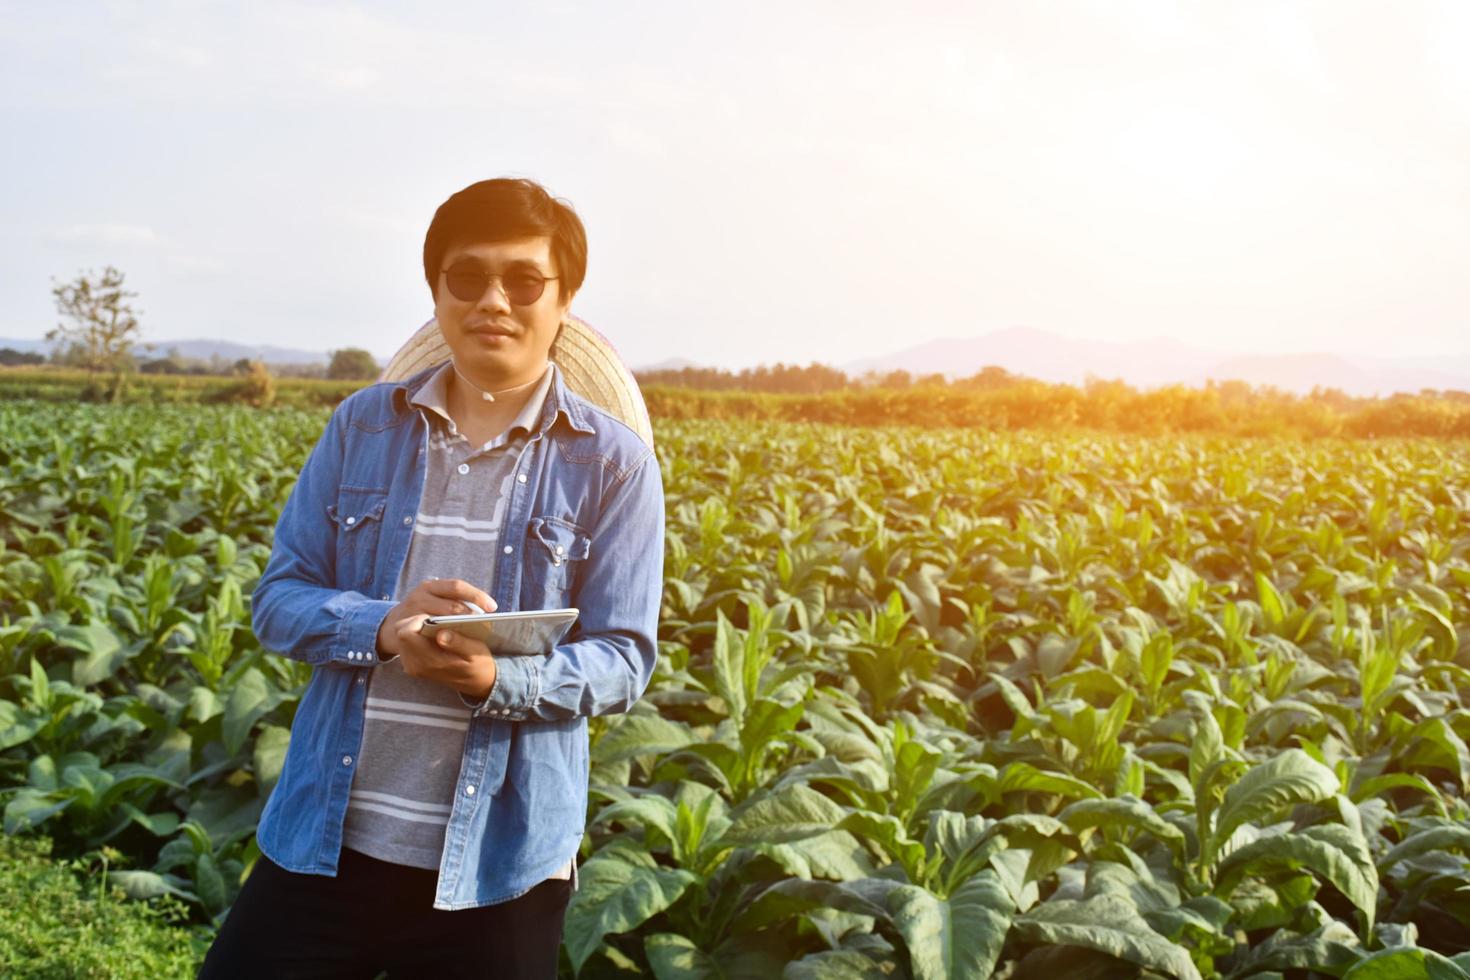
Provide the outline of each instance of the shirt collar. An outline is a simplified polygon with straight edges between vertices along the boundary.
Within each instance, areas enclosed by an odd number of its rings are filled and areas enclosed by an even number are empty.
[[[595,432],[584,406],[577,400],[570,398],[561,373],[554,362],[548,362],[548,368],[536,389],[506,431],[506,435],[518,428],[539,436],[547,432],[559,417],[564,417],[573,430],[588,434]],[[393,392],[393,399],[405,411],[418,407],[435,413],[447,422],[451,421],[447,409],[447,387],[449,374],[453,371],[452,361],[446,361],[436,367],[428,369],[400,383]]]

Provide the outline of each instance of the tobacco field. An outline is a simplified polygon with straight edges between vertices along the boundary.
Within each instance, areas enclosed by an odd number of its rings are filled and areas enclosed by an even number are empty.
[[[660,669],[635,712],[593,720],[592,794],[578,890],[566,920],[563,974],[591,978],[1087,978],[1470,977],[1470,748],[1470,446],[1460,441],[1350,441],[1005,433],[690,420],[656,425],[669,512]],[[249,629],[249,594],[268,557],[274,520],[326,416],[323,411],[8,403],[0,416],[0,794],[6,834],[48,835],[59,858],[109,854],[108,883],[139,899],[172,894],[203,924],[220,921],[257,854],[252,830],[280,767],[308,667],[261,650]]]

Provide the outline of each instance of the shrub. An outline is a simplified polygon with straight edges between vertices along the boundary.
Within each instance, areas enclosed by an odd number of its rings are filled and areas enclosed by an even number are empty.
[[[178,900],[166,899],[148,903],[126,900],[119,889],[109,888],[101,870],[79,878],[76,872],[83,862],[56,862],[50,859],[51,842],[46,838],[0,835],[0,893],[9,897],[9,912],[0,918],[0,975],[11,978],[147,978],[151,980],[194,976],[206,939],[202,934],[196,943],[188,930],[176,924],[187,917],[187,911]]]
[[[275,381],[262,361],[249,361],[239,383],[221,389],[208,398],[211,402],[248,404],[254,407],[264,407],[273,403],[276,396]]]

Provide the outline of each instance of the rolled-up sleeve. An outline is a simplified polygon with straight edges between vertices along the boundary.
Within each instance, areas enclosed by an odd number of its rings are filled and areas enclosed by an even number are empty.
[[[491,692],[474,713],[511,720],[560,720],[580,715],[601,715],[627,711],[645,691],[657,662],[657,624],[662,595],[664,532],[664,499],[658,460],[650,449],[623,479],[614,483],[594,529],[588,555],[574,585],[571,601],[580,615],[570,639],[543,656],[497,656],[497,677]]]
[[[251,603],[252,627],[265,649],[314,665],[372,666],[379,662],[376,647],[378,627],[394,604],[336,588],[336,530],[327,513],[341,482],[345,402],[334,414],[307,461],[277,523],[270,560],[253,593]]]

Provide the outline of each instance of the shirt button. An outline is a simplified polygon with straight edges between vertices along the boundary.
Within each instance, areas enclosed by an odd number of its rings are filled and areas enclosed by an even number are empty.
[[[345,523],[349,526],[355,524],[356,517],[348,516]]]
[[[361,685],[365,683],[366,678],[365,675],[357,677],[357,684]]]
[[[345,755],[342,760],[343,766],[350,766],[353,758],[349,755]]]
[[[528,478],[526,474],[522,473],[523,474],[519,474],[517,478],[519,483],[524,484],[527,482]]]
[[[467,463],[461,463],[457,468],[457,472],[462,475],[468,474],[470,468]]]
[[[384,601],[390,601],[390,594],[384,594],[380,597]]]
[[[506,554],[512,554],[514,549],[509,545],[505,545],[502,551]]]
[[[559,545],[558,545],[555,550],[558,555],[564,554],[564,547]]]
[[[473,796],[475,792],[475,788],[474,785],[467,785],[465,789],[466,796]]]
[[[404,526],[410,526],[414,519],[410,516],[406,516],[403,520]]]

